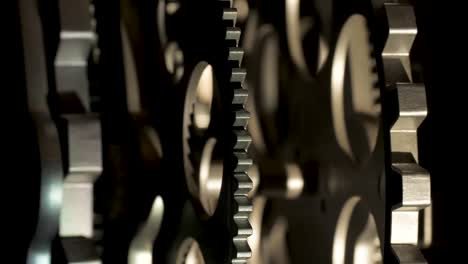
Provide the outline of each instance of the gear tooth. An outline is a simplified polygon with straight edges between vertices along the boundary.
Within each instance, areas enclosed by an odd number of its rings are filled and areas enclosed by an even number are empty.
[[[239,67],[241,66],[244,54],[244,52],[242,48],[235,47],[231,47],[230,49],[229,47],[229,53],[228,60],[237,62],[237,66]]]
[[[235,199],[238,205],[238,211],[236,214],[235,218],[236,220],[236,216],[241,218],[246,217],[249,215],[244,213],[250,213],[252,210],[252,206],[251,202],[249,198],[245,196],[236,196]]]
[[[235,89],[234,90],[234,95],[232,103],[234,104],[241,105],[245,105],[247,101],[248,95],[248,90],[243,88],[237,88]]]
[[[399,210],[409,211],[413,210],[417,211],[426,207],[431,204],[431,198],[430,185],[431,187],[430,177],[429,173],[423,168],[416,163],[393,163],[392,168],[401,178],[402,184],[402,199]]]
[[[247,241],[247,238],[241,237],[234,237],[233,241],[237,251],[236,254],[236,259],[233,260],[233,263],[246,263],[247,259],[251,257],[251,251]]]
[[[238,183],[238,186],[236,192],[235,190],[235,195],[238,196],[242,196],[240,195],[247,196],[249,193],[253,188],[253,183],[247,173],[243,172],[241,173],[235,173],[234,176],[236,179]]]
[[[245,129],[248,123],[248,121],[250,117],[250,113],[244,109],[240,109],[242,110],[235,111],[235,120],[233,126],[236,127],[240,127]]]
[[[235,173],[238,173],[247,171],[252,165],[252,159],[249,157],[248,157],[247,153],[243,152],[234,152],[234,154],[237,159],[237,165],[235,169],[234,170]]]
[[[222,19],[225,21],[229,21],[230,26],[235,27],[236,23],[237,15],[237,9],[235,8],[224,8],[223,11],[223,15]]]
[[[235,45],[236,47],[238,46],[241,34],[241,32],[240,28],[234,27],[228,27],[226,30],[226,40],[231,41],[235,41]]]
[[[235,150],[247,150],[250,145],[252,141],[252,140],[248,132],[244,130],[238,130],[240,131],[235,131],[236,139],[236,143],[234,147]]]
[[[237,234],[236,238],[243,238],[247,239],[248,237],[252,235],[253,232],[251,226],[247,220],[240,220],[236,222],[236,223],[238,227]]]
[[[241,87],[244,81],[245,81],[246,75],[247,74],[245,69],[243,68],[233,68],[232,71],[231,77],[230,81],[233,82],[237,82],[241,84]]]

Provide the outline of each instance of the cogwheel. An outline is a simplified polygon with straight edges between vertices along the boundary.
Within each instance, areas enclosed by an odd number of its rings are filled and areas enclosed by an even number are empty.
[[[210,27],[215,19],[221,20],[213,26],[216,30],[190,35],[185,43],[181,42],[182,49],[186,48],[187,62],[193,60],[195,64],[188,82],[184,108],[183,148],[185,174],[189,192],[196,201],[195,206],[204,210],[204,224],[215,223],[220,227],[226,227],[229,238],[229,263],[246,263],[251,254],[247,239],[253,233],[248,219],[252,210],[252,204],[247,196],[252,188],[252,182],[247,172],[253,162],[247,151],[252,140],[247,130],[247,126],[250,116],[249,112],[245,109],[248,93],[244,86],[246,71],[242,66],[244,51],[238,46],[241,34],[241,29],[236,27],[237,11],[232,5],[232,1],[211,0],[217,5],[192,8],[200,8],[200,12],[206,12],[209,18],[190,28],[188,33],[191,34],[198,29],[200,25]],[[205,42],[193,41],[193,36],[201,39],[210,38],[213,42]],[[199,13],[191,10],[189,5],[186,10],[190,15]],[[213,225],[202,226],[207,232]],[[223,188],[219,179],[226,181]],[[218,206],[218,197],[223,201]],[[212,184],[207,188],[209,180]],[[221,163],[223,168],[219,170]],[[203,242],[200,247],[204,248]]]
[[[233,243],[235,247],[235,255],[233,256],[232,263],[246,263],[251,256],[251,251],[247,241],[248,237],[252,234],[252,229],[248,220],[252,210],[252,204],[247,194],[252,190],[253,185],[247,171],[252,166],[252,159],[250,158],[247,150],[252,140],[247,129],[250,114],[245,108],[248,95],[248,91],[244,86],[244,82],[247,74],[245,68],[242,68],[242,60],[244,53],[243,49],[238,47],[241,33],[241,29],[236,27],[237,11],[233,6],[232,1],[221,1],[223,5],[223,13],[222,17],[226,25],[226,31],[225,38],[229,49],[228,58],[231,70],[230,77],[230,85],[233,91],[231,107],[234,117],[232,125],[232,132],[235,139],[233,150],[234,160],[236,161],[233,172],[234,186],[234,196],[233,221],[237,228],[233,236]]]
[[[431,241],[430,223],[425,222],[426,217],[431,217],[431,180],[429,172],[419,165],[418,144],[418,128],[426,117],[427,111],[425,87],[420,83],[413,83],[413,78],[411,74],[410,51],[417,33],[416,19],[411,5],[401,4],[389,4],[384,5],[388,21],[389,33],[382,55],[386,80],[388,85],[396,90],[398,102],[398,116],[390,131],[392,158],[392,168],[401,193],[392,209],[391,218],[391,245],[394,253],[400,263],[425,263],[424,257],[420,250],[420,246],[427,246]],[[405,28],[405,36],[391,33],[394,28]],[[405,16],[404,23],[395,23],[395,18]],[[397,48],[393,47],[392,43],[401,43]],[[403,47],[405,52],[401,52]]]

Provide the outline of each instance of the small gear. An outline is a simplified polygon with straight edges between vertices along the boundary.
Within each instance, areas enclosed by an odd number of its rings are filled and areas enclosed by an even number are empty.
[[[217,5],[214,10],[219,10],[223,14],[214,14],[213,17],[221,18],[223,23],[215,26],[213,34],[215,43],[210,43],[206,46],[196,43],[188,48],[186,59],[188,64],[193,63],[191,55],[196,57],[192,73],[188,81],[187,91],[184,108],[184,124],[183,141],[185,173],[189,191],[198,203],[195,207],[202,208],[205,214],[211,217],[216,213],[218,202],[218,197],[224,197],[222,205],[226,210],[222,209],[224,215],[229,215],[229,221],[224,223],[232,237],[229,258],[232,263],[246,263],[251,254],[247,239],[253,232],[248,219],[252,210],[251,200],[247,197],[252,188],[252,182],[247,172],[252,164],[252,160],[247,152],[252,140],[247,130],[250,114],[245,108],[248,92],[244,85],[247,72],[242,66],[244,51],[239,46],[241,32],[240,28],[236,27],[237,11],[233,6],[232,1],[214,1]],[[220,170],[216,168],[218,176],[213,175],[213,163],[223,164],[224,177],[220,176]],[[221,178],[228,181],[225,195],[220,186]],[[203,181],[210,182],[219,186],[213,190],[204,186]],[[210,50],[209,45],[215,45],[215,50]],[[223,155],[224,162],[218,162]],[[180,46],[184,51],[184,41]],[[206,176],[205,168],[210,168]],[[198,53],[191,54],[190,49]],[[223,216],[221,221],[227,221]],[[181,5],[182,11],[185,6]],[[197,12],[191,10],[192,14]]]
[[[249,220],[250,215],[252,211],[252,204],[248,196],[253,187],[252,181],[248,174],[248,170],[252,165],[252,159],[249,157],[248,150],[252,140],[247,129],[248,121],[250,117],[249,113],[245,108],[248,95],[248,91],[243,87],[247,72],[242,66],[242,60],[244,53],[242,49],[238,47],[240,35],[240,29],[235,27],[237,15],[237,10],[232,7],[232,1],[229,1],[223,11],[223,19],[227,22],[232,23],[232,27],[226,27],[226,40],[230,43],[228,59],[232,67],[230,82],[233,89],[232,111],[236,115],[233,124],[233,133],[235,137],[235,143],[233,149],[234,156],[237,161],[233,174],[236,181],[234,195],[235,206],[233,216],[233,220],[237,228],[237,232],[233,238],[233,242],[236,250],[232,263],[246,263],[251,256],[251,252],[247,239],[252,234],[252,230]]]

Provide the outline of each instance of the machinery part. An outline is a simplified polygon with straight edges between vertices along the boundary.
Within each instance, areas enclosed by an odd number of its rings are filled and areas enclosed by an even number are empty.
[[[410,59],[410,52],[415,38],[417,34],[416,20],[414,15],[412,6],[403,4],[385,3],[384,7],[386,12],[389,30],[387,39],[382,54],[383,63],[384,63],[385,76],[387,84],[392,84],[398,82],[413,82]]]
[[[361,200],[355,213],[351,213],[352,222],[343,234],[349,238],[343,254],[344,263],[354,263],[353,252],[361,253],[358,263],[365,261],[377,264],[386,246],[382,243],[374,243],[376,237],[381,241],[385,241],[385,199],[380,186],[385,183],[383,142],[383,134],[380,130],[380,92],[375,62],[372,56],[366,16],[337,8],[333,10],[333,16],[340,17],[341,21],[320,29],[320,34],[330,31],[340,33],[328,39],[333,55],[311,79],[298,74],[296,69],[291,70],[288,63],[284,63],[278,49],[285,47],[280,39],[284,29],[272,17],[284,10],[274,10],[260,15],[257,32],[258,40],[252,54],[247,60],[256,66],[257,72],[249,70],[249,87],[253,90],[255,111],[261,125],[261,139],[267,146],[263,149],[255,149],[255,162],[259,167],[260,181],[257,195],[264,195],[270,198],[268,209],[263,212],[261,230],[255,230],[257,223],[254,219],[254,234],[261,234],[260,242],[260,252],[253,255],[261,263],[287,262],[292,263],[307,263],[312,259],[319,263],[333,263],[334,234],[342,209],[351,197],[359,196]],[[287,165],[292,165],[301,177],[301,194],[288,198],[287,185]],[[261,100],[267,100],[267,92],[277,93],[280,103],[271,102],[271,108],[264,107]],[[336,125],[338,106],[342,112],[342,130],[338,133]],[[260,88],[259,79],[264,78],[259,73],[271,69],[266,77],[264,89]],[[276,141],[269,138],[283,130],[287,131]],[[345,150],[340,132],[347,138],[349,149]],[[262,185],[276,191],[269,194]],[[255,136],[253,146],[258,148]],[[264,252],[267,245],[273,249]]]
[[[426,263],[417,246],[429,240],[425,233],[431,230],[430,222],[425,221],[424,228],[420,228],[420,217],[424,215],[424,211],[431,203],[431,183],[429,173],[418,165],[419,160],[417,138],[417,129],[424,120],[427,114],[425,87],[420,84],[412,84],[411,66],[409,60],[410,51],[417,32],[414,14],[411,6],[400,4],[385,4],[389,28],[389,35],[382,54],[385,66],[385,76],[390,87],[396,88],[399,110],[397,119],[391,129],[392,169],[396,174],[398,185],[401,191],[401,197],[397,197],[397,204],[393,205],[391,217],[391,242],[393,251],[400,263]],[[388,66],[390,60],[399,60],[399,63]]]
[[[355,196],[348,199],[344,205],[340,213],[337,224],[334,236],[333,255],[333,264],[356,263],[370,263],[368,264],[382,263],[382,256],[380,242],[374,218],[368,209],[363,209],[359,206],[362,202],[360,198]],[[354,226],[360,226],[355,224],[353,217],[360,210],[364,210],[364,217],[367,216],[367,219],[363,229],[359,233],[356,240],[349,239],[348,236]]]
[[[186,238],[182,243],[182,244],[179,249],[179,251],[177,257],[176,264],[183,264],[187,263],[194,264],[205,264],[205,261],[199,245],[197,241],[192,238]]]
[[[248,239],[248,243],[252,251],[252,256],[246,263],[253,264],[258,264],[263,263],[262,250],[262,232],[261,234],[262,226],[263,212],[264,212],[266,201],[265,197],[258,197],[253,200],[252,207],[252,212],[249,218],[249,222],[251,223],[251,227],[253,231],[251,236]]]
[[[181,79],[184,73],[184,53],[180,48],[177,42],[171,40],[167,33],[168,22],[168,18],[175,15],[175,13],[180,9],[180,4],[178,0],[159,0],[157,6],[157,19],[158,33],[160,45],[164,50],[164,58],[166,70],[172,75],[175,83],[178,83]]]
[[[129,112],[135,115],[142,112],[142,109],[140,96],[140,90],[135,59],[133,54],[131,45],[125,24],[121,21],[120,25],[121,33],[122,51],[123,55],[124,67],[125,78],[126,86],[125,84],[126,92],[127,108]]]
[[[60,19],[60,40],[54,62],[57,92],[59,96],[60,104],[59,114],[65,119],[68,126],[66,130],[66,142],[62,142],[68,152],[68,166],[63,186],[63,201],[60,216],[59,232],[64,250],[67,263],[85,262],[101,263],[94,242],[94,184],[102,172],[102,140],[99,116],[88,113],[92,110],[89,73],[91,64],[99,63],[99,51],[97,47],[96,20],[94,18],[94,6],[89,0],[79,1],[60,0],[58,8]],[[83,246],[86,250],[82,251]]]
[[[223,165],[221,161],[215,160],[214,155],[215,155],[214,151],[216,146],[216,139],[210,138],[206,143],[202,153],[199,175],[199,183],[201,196],[200,197],[201,202],[203,207],[208,214],[209,215],[213,215],[217,207],[222,185],[222,181]]]
[[[93,236],[93,222],[94,212],[93,208],[94,198],[93,200],[94,183],[102,172],[102,161],[101,138],[100,124],[98,119],[94,117],[85,117],[76,115],[74,116],[68,116],[68,141],[69,163],[68,172],[63,185],[63,197],[62,208],[60,218],[60,237],[68,237],[81,236],[91,239]]]
[[[250,218],[252,225],[253,235],[248,239],[249,244],[252,249],[252,257],[246,262],[250,264],[275,263],[279,263],[286,264],[290,263],[289,254],[287,247],[287,220],[283,217],[276,219],[269,233],[263,235],[262,230],[263,220],[265,207],[267,203],[267,199],[262,196],[257,196],[253,202],[253,209]]]
[[[176,42],[170,42],[165,50],[165,59],[167,71],[174,76],[174,80],[176,83],[180,81],[183,76],[184,72],[184,56],[182,50],[181,50]]]
[[[90,94],[88,82],[88,60],[93,51],[96,54],[97,36],[95,32],[96,23],[94,19],[94,7],[89,0],[78,1],[60,0],[59,3],[60,23],[61,27],[60,36],[60,41],[55,60],[55,66],[56,84],[58,92],[61,96],[73,100],[72,102],[79,104],[75,107],[89,111],[91,110]]]
[[[40,162],[41,170],[41,176],[39,206],[39,214],[35,233],[28,250],[27,263],[51,263],[51,251],[52,241],[55,237],[58,230],[63,191],[62,188],[62,181],[63,175],[58,134],[55,125],[49,117],[38,115],[33,115],[34,121],[38,136],[38,145],[41,158]]]
[[[194,196],[199,190],[189,186],[197,186],[197,181],[191,180],[192,170],[187,158],[189,153],[192,158],[192,163],[199,156],[202,163],[205,150],[209,150],[211,138],[216,139],[216,145],[222,146],[223,154],[217,156],[224,161],[224,181],[222,185],[233,186],[226,190],[230,197],[225,199],[231,204],[227,207],[220,210],[229,213],[229,222],[223,224],[234,228],[228,232],[231,236],[232,258],[228,257],[232,263],[244,263],[251,255],[247,240],[252,231],[248,219],[251,209],[251,203],[247,196],[251,188],[251,183],[247,171],[253,162],[247,153],[251,140],[247,127],[250,115],[245,109],[245,105],[248,94],[244,85],[246,70],[242,67],[243,51],[238,45],[240,40],[240,28],[236,28],[237,13],[232,5],[232,1],[217,1],[223,22],[222,27],[224,39],[214,40],[225,45],[219,55],[213,62],[205,61],[203,57],[198,59],[189,82],[184,108],[184,133],[183,137],[185,173],[190,192]],[[218,210],[212,211],[212,205],[205,200],[204,210],[208,215]],[[205,89],[198,85],[202,77],[207,79],[204,85],[208,84]],[[220,112],[231,117],[227,119],[219,117]],[[199,141],[199,146],[188,144],[188,140],[195,142]],[[188,61],[190,52],[185,52]],[[205,78],[211,75],[216,78]],[[214,51],[205,51],[209,54]],[[207,66],[211,64],[212,70]],[[200,55],[200,51],[195,51]]]
[[[399,116],[397,120],[391,128],[391,147],[393,152],[404,153],[410,153],[416,161],[418,161],[417,130],[426,117],[427,113],[425,88],[423,84],[396,83],[395,88],[398,96],[399,112]]]
[[[430,177],[427,171],[422,168],[416,163],[418,159],[417,150],[417,128],[425,116],[425,103],[419,104],[422,98],[425,98],[424,93],[417,93],[416,89],[424,89],[423,86],[406,85],[408,86],[399,86],[399,94],[404,93],[404,89],[413,90],[413,96],[405,97],[405,100],[400,100],[400,116],[391,131],[392,149],[392,167],[400,179],[402,192],[401,203],[394,206],[392,213],[392,226],[391,230],[392,234],[391,239],[392,247],[396,245],[420,245],[420,238],[425,236],[420,233],[420,222],[421,210],[426,208],[431,205]],[[412,258],[408,258],[408,253],[417,249],[414,247],[408,247],[407,250],[394,250],[401,263],[412,263]],[[408,111],[408,103],[417,108],[412,111]],[[407,153],[409,158],[403,159],[399,153]],[[418,260],[420,253],[415,252],[410,254],[417,256]],[[414,98],[415,95],[420,98]],[[411,262],[403,262],[407,260]]]
[[[290,264],[289,255],[286,239],[287,231],[287,222],[284,218],[280,218],[276,219],[270,232],[266,238],[262,240],[263,246],[263,251],[265,252],[264,256],[266,256],[264,262],[265,263]]]
[[[68,126],[68,163],[67,174],[63,186],[63,200],[60,215],[60,220],[59,233],[64,250],[67,263],[93,263],[97,264],[101,262],[95,243],[94,224],[94,184],[102,172],[102,159],[101,140],[100,121],[96,116],[76,115],[66,115]]]
[[[300,13],[300,0],[285,0],[285,9],[287,41],[290,55],[292,60],[303,76],[307,77],[311,71],[308,66],[306,60],[303,47],[303,40],[305,33],[314,29],[314,21],[312,17],[307,17],[301,18]],[[328,48],[323,38],[319,36],[316,38],[317,43],[317,50],[315,51],[317,60],[312,68],[318,72],[322,67],[328,55]]]
[[[160,229],[164,214],[164,204],[163,200],[161,196],[157,196],[154,201],[149,215],[146,221],[139,229],[136,235],[132,240],[130,246],[128,257],[128,264],[149,264],[153,263],[153,245],[154,241],[158,235]]]
[[[278,36],[274,29],[271,25],[267,24],[261,26],[257,31],[257,43],[255,49],[261,52],[258,59],[263,66],[258,74],[257,82],[251,84],[255,87],[258,87],[258,93],[256,89],[252,89],[254,105],[251,110],[254,115],[251,122],[251,132],[256,149],[261,152],[267,151],[270,145],[277,143],[279,135],[275,133],[272,135],[266,135],[266,131],[277,131],[270,127],[279,127],[277,121],[274,117],[278,111],[279,103],[279,81],[277,77],[278,71],[278,57],[274,55],[279,53],[278,40]],[[260,115],[269,121],[260,123]]]
[[[212,66],[205,62],[200,62],[195,67],[190,78],[185,99],[184,116],[183,144],[184,150],[184,164],[186,179],[190,193],[199,201],[206,214],[212,216],[217,206],[222,184],[223,163],[218,160],[219,153],[215,155],[216,138],[209,138],[204,144],[201,156],[195,165],[191,159],[189,140],[191,138],[190,133],[192,127],[192,133],[197,133],[205,134],[211,122],[211,110],[213,102],[214,91],[216,83],[213,73]]]
[[[258,182],[254,193],[271,198],[297,199],[298,198],[306,193],[313,193],[313,188],[307,186],[301,169],[298,164],[293,163],[283,164],[274,164],[274,161],[262,161],[260,167],[258,166],[252,167],[251,174],[258,175],[268,175],[268,178]]]
[[[39,156],[37,164],[40,178],[39,203],[38,218],[34,234],[28,249],[27,258],[27,263],[51,263],[51,251],[52,241],[58,232],[60,210],[62,202],[62,183],[63,175],[60,145],[57,128],[51,117],[47,103],[48,87],[45,52],[38,6],[37,1],[21,0],[19,4],[24,55],[24,60],[29,111],[33,122],[33,127],[36,131],[37,152]]]
[[[377,74],[372,70],[375,65],[374,59],[371,56],[371,48],[369,44],[369,37],[367,31],[366,19],[361,15],[353,15],[347,19],[343,26],[338,39],[333,59],[331,78],[331,90],[333,121],[333,126],[337,141],[344,152],[354,161],[361,162],[366,161],[375,148],[379,127],[379,120],[381,109],[378,102],[380,95],[378,87],[376,87],[378,79]],[[351,135],[360,133],[356,131],[351,131],[347,121],[347,112],[345,109],[345,79],[347,63],[350,68],[351,96],[352,103],[351,110],[356,116],[357,122],[361,123],[364,130],[367,149],[356,149],[352,144]]]
[[[425,170],[415,163],[394,163],[393,168],[401,178],[402,195],[400,204],[395,205],[392,214],[392,227],[391,244],[409,244],[418,245],[420,236],[419,233],[419,222],[420,210],[430,205],[431,201],[430,182],[430,176]]]

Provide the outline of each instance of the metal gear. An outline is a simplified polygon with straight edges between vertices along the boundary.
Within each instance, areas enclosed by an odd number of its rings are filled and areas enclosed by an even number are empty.
[[[227,79],[221,81],[217,88],[224,110],[222,110],[228,117],[226,138],[234,140],[225,142],[224,173],[229,174],[223,178],[231,181],[227,190],[232,205],[228,212],[230,219],[228,225],[235,227],[231,230],[233,253],[231,263],[246,263],[251,254],[247,239],[252,234],[252,230],[248,219],[252,209],[251,201],[247,196],[252,188],[252,182],[248,174],[248,170],[252,164],[248,151],[251,141],[247,128],[250,115],[245,108],[248,96],[247,88],[243,87],[247,72],[242,66],[244,52],[239,46],[241,30],[236,27],[237,12],[233,5],[232,1],[216,1],[222,11],[221,16],[223,23],[225,49],[222,54],[226,58],[225,67],[226,72],[219,78]],[[194,141],[193,137],[197,137],[196,127],[204,127],[209,130],[208,126],[210,122],[210,108],[216,106],[208,106],[216,103],[216,91],[206,92],[204,96],[211,93],[208,99],[209,104],[194,101],[190,102],[186,101],[185,109],[189,108],[191,113],[185,113],[185,119],[190,119],[190,124],[184,123],[192,128],[186,127],[188,139],[185,144],[185,153],[189,152],[189,141]],[[208,215],[212,215],[216,209],[215,202],[206,202],[206,198],[201,200],[202,206]],[[200,71],[200,79],[209,69],[211,73],[211,65],[206,64],[197,64],[193,71]],[[196,185],[190,183],[191,179],[188,177],[188,184],[192,194],[199,197],[201,191],[190,187]],[[186,165],[186,176],[193,174],[191,166]],[[196,90],[189,84],[188,89]],[[203,159],[203,153],[199,159]]]
[[[413,83],[413,79],[410,58],[410,52],[417,34],[416,19],[411,5],[396,3],[384,3],[386,13],[389,33],[382,54],[387,85],[395,94],[398,107],[397,119],[391,128],[391,147],[393,178],[399,191],[392,207],[391,220],[391,243],[393,252],[400,263],[426,263],[426,261],[418,248],[430,245],[431,237],[431,182],[429,173],[419,165],[417,132],[419,127],[426,117],[427,112],[425,88],[423,84]]]
[[[233,66],[230,81],[233,89],[232,110],[235,115],[235,119],[233,123],[233,133],[235,137],[235,144],[233,148],[233,153],[237,162],[233,174],[235,180],[234,199],[236,205],[232,219],[237,228],[237,232],[233,238],[233,242],[236,249],[236,254],[231,263],[246,263],[251,256],[250,248],[247,241],[248,237],[252,235],[252,229],[249,221],[249,217],[252,211],[252,204],[248,195],[252,189],[253,185],[248,172],[252,164],[252,160],[249,156],[248,150],[252,140],[247,129],[248,123],[250,116],[248,112],[245,108],[247,102],[248,92],[244,85],[247,72],[242,66],[243,50],[238,46],[240,36],[236,36],[232,45],[229,46],[228,60]],[[232,21],[232,27],[226,28],[226,40],[230,40],[232,36],[238,35],[239,28],[235,28],[237,15],[237,11],[232,7],[232,0],[227,7],[223,9],[223,19],[226,21]]]

